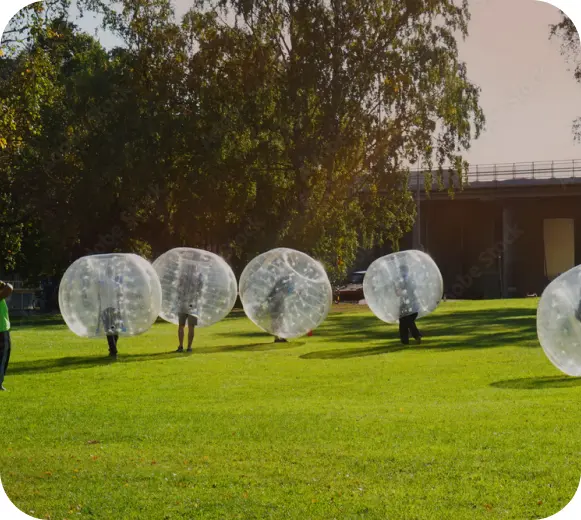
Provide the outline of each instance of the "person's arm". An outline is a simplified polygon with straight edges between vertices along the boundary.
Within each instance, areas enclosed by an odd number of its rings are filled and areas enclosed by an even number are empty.
[[[13,287],[10,284],[0,281],[0,300],[3,300],[7,298],[11,295],[13,291]]]

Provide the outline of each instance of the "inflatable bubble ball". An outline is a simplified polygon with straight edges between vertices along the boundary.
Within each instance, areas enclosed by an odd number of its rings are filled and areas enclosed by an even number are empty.
[[[168,322],[178,324],[180,314],[194,316],[198,327],[207,327],[219,321],[228,315],[236,302],[237,294],[237,284],[235,275],[230,267],[223,258],[213,253],[203,250],[183,247],[169,250],[154,261],[153,266],[159,277],[162,290],[162,302],[161,317]]]
[[[332,304],[332,289],[324,267],[318,262],[304,253],[289,248],[277,248],[262,254],[252,260],[246,267],[241,276],[239,286],[240,297],[246,314],[259,328],[275,336],[286,339],[299,337],[318,327],[325,319]]]
[[[540,298],[537,310],[537,335],[545,354],[554,366],[567,375],[576,377],[581,376],[581,266],[577,266],[554,279],[545,289]]]
[[[436,264],[431,257],[421,251],[409,250],[386,255],[376,260],[368,267],[363,283],[363,288],[365,300],[372,311],[378,318],[387,323],[396,323],[402,317],[417,313],[419,318],[433,312],[439,303],[443,295],[443,280],[440,272]]]
[[[100,337],[108,335],[131,336],[142,334],[150,328],[158,317],[161,307],[161,288],[158,276],[150,263],[137,254],[104,254],[82,257],[75,261],[66,271],[61,281],[59,291],[59,304],[61,313],[68,327],[77,335],[83,337]]]

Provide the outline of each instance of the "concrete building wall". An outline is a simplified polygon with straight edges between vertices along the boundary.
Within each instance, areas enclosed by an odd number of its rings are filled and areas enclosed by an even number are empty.
[[[451,297],[462,298],[491,298],[499,296],[499,269],[495,244],[500,240],[499,229],[501,210],[497,203],[485,201],[453,201],[424,201],[424,219],[422,243],[426,252],[431,255],[439,266],[444,280],[445,293]]]
[[[550,281],[546,276],[545,269],[544,220],[551,218],[570,218],[574,220],[575,232],[575,264],[579,264],[581,260],[581,197],[561,197],[563,198],[529,199],[525,200],[507,201],[513,208],[516,223],[523,235],[514,243],[515,270],[513,284],[516,288],[516,295],[522,295],[528,293],[540,293]]]
[[[581,263],[581,195],[564,195],[560,197],[527,197],[511,199],[422,200],[421,242],[425,251],[431,255],[439,266],[443,276],[446,294],[451,297],[462,298],[482,298],[519,297],[534,293],[540,294],[550,281],[545,275],[544,218],[572,218],[575,223],[575,264]],[[406,249],[411,248],[411,240],[406,236]]]

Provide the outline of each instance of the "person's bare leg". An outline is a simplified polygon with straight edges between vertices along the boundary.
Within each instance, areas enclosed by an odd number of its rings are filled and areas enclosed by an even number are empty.
[[[194,333],[194,331],[195,327],[191,325],[188,328],[188,346],[187,351],[190,352],[192,351],[192,345],[194,338],[195,331]]]
[[[178,351],[182,351],[183,350],[184,332],[184,326],[180,325],[178,327],[178,334],[179,344]]]

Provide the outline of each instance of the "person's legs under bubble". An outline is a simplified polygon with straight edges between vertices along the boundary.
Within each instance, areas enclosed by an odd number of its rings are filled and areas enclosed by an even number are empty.
[[[404,316],[399,318],[399,330],[400,340],[402,344],[407,345],[409,344],[409,316]]]
[[[278,300],[271,307],[271,324],[272,330],[276,332],[280,332],[284,325],[284,305],[282,301]],[[277,343],[284,342],[288,342],[285,338],[278,336],[275,332],[274,337],[274,342]]]
[[[120,324],[121,321],[117,311],[113,308],[109,307],[102,312],[101,317],[107,339],[109,350],[109,355],[114,358],[117,354],[117,345],[118,335],[116,326]]]
[[[409,330],[412,336],[418,344],[419,342],[420,344],[422,335],[417,326],[415,321],[419,313],[415,313],[410,316],[409,317]]]
[[[197,317],[195,316],[190,315],[189,317],[188,315],[188,346],[187,350],[188,352],[192,352],[192,346],[195,335],[195,326],[197,325],[198,321]]]
[[[178,351],[183,351],[184,331],[185,327],[181,325],[179,325],[178,328],[178,341],[179,339]]]
[[[184,331],[187,318],[187,314],[183,313],[179,313],[178,316],[179,323],[178,324],[178,335],[179,345],[177,351],[178,352],[183,352]]]
[[[109,355],[114,358],[117,354],[117,344],[118,336],[116,335],[111,334],[107,334],[107,339],[109,350]]]

